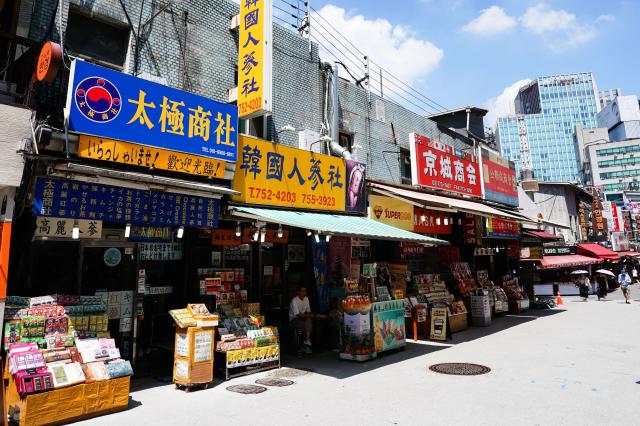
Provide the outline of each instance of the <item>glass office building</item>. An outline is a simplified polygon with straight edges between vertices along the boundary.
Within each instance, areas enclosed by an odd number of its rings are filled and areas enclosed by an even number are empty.
[[[596,83],[592,73],[573,74],[541,77],[520,89],[515,101],[516,113],[524,119],[525,126],[519,130],[517,115],[498,118],[496,137],[503,156],[515,162],[519,174],[521,165],[520,158],[521,133],[527,139],[530,150],[533,175],[535,179],[543,181],[579,182],[580,176],[579,157],[573,136],[576,124],[580,123],[585,128],[597,128],[597,116],[600,108]]]

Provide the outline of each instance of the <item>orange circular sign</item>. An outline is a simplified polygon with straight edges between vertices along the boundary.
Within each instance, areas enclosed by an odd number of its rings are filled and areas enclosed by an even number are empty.
[[[60,45],[54,42],[48,41],[43,46],[40,52],[36,68],[36,77],[38,81],[49,83],[53,82],[57,74],[62,56]]]

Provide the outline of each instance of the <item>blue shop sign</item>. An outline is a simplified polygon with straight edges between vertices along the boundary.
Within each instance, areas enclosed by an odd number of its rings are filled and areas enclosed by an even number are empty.
[[[78,60],[72,62],[67,98],[67,112],[69,116],[69,131],[106,138],[131,142],[154,147],[235,162],[237,157],[237,137],[238,117],[237,106],[217,102],[213,100]]]
[[[116,186],[70,180],[39,177],[36,182],[33,213],[36,216],[70,218],[77,219],[93,219],[105,221],[127,223],[138,225],[167,226],[182,226],[200,228],[214,228],[218,226],[219,214],[219,201],[215,199],[174,193],[135,189]]]

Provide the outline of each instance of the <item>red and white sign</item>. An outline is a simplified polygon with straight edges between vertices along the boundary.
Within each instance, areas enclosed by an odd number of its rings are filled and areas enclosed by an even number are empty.
[[[413,231],[418,233],[431,234],[439,234],[448,235],[452,234],[452,218],[450,213],[430,210],[418,207],[414,207],[414,224]]]
[[[623,230],[623,226],[624,222],[622,216],[622,210],[618,208],[616,204],[612,202],[611,209],[614,225],[614,229],[611,230],[611,232],[620,232]]]
[[[451,191],[468,195],[481,196],[480,173],[477,159],[473,156],[450,146],[430,139],[424,136],[414,133],[409,134],[412,166],[412,184],[420,186]]]
[[[481,148],[481,152],[483,175],[484,199],[512,205],[518,206],[518,202],[517,183],[515,167],[514,163],[496,154]]]
[[[477,244],[477,233],[476,216],[466,213],[464,219],[464,244]]]

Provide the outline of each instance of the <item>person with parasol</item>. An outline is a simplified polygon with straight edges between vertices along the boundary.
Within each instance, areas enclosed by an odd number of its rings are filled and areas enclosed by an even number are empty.
[[[589,272],[585,270],[575,270],[570,274],[577,277],[576,284],[579,289],[580,295],[583,299],[583,301],[587,301],[589,294],[589,290],[591,286],[591,283],[588,276]]]

